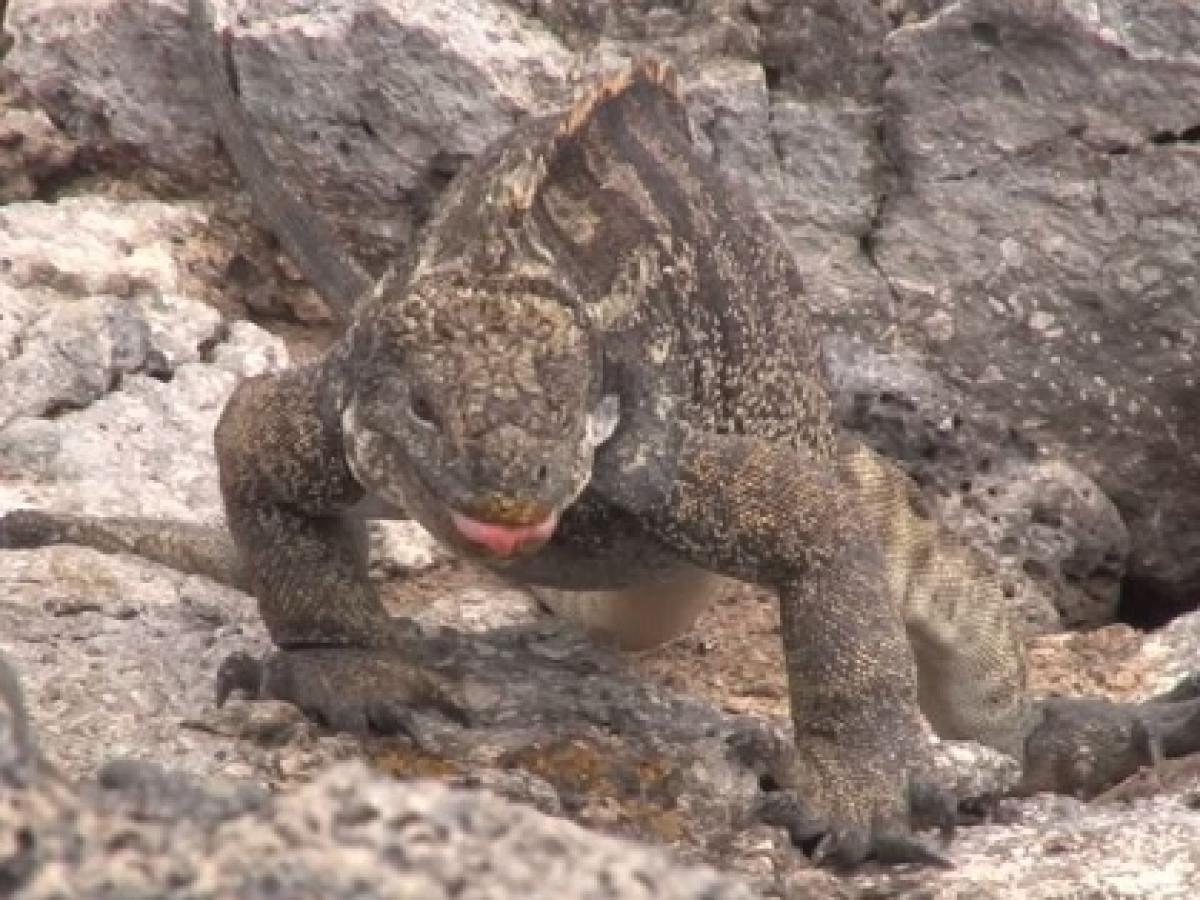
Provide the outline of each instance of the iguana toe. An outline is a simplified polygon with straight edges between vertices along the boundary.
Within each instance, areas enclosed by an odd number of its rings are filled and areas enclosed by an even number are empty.
[[[843,823],[824,816],[814,815],[797,792],[787,790],[765,792],[756,811],[759,819],[764,823],[782,828],[787,832],[793,844],[807,854],[815,863],[842,868],[852,868],[869,860],[887,864],[911,864],[947,868],[952,865],[948,858],[903,824],[895,823],[868,827]]]
[[[1161,760],[1200,751],[1200,684],[1194,676],[1161,697],[1141,704],[1120,704],[1097,698],[1049,698],[1043,702],[1043,718],[1026,739],[1022,792],[1051,791],[1090,798],[1146,766],[1157,765]]]
[[[906,798],[902,777],[895,785],[869,784],[869,777],[831,777],[825,785],[814,783],[812,772],[830,767],[828,758],[819,765],[774,733],[753,725],[732,734],[728,742],[736,760],[765,774],[760,775],[763,792],[753,812],[760,821],[786,830],[793,844],[807,854],[815,863],[850,869],[868,861],[946,867],[952,865],[945,856],[912,830],[917,827],[936,826],[945,841],[952,835],[956,818],[957,802],[951,793],[926,780],[910,780]],[[877,800],[876,809],[839,791],[837,785],[848,785]]]
[[[335,730],[360,734],[392,734],[410,731],[411,713],[415,710],[435,710],[461,724],[468,724],[468,711],[459,689],[448,677],[411,663],[391,651],[345,648],[283,649],[260,661],[245,654],[232,654],[220,667],[217,686],[218,702],[222,702],[235,688],[244,690],[256,699],[273,699],[292,703],[313,718]]]

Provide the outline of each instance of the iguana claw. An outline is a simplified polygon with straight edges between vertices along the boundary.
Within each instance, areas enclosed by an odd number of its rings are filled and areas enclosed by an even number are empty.
[[[764,823],[782,828],[787,832],[793,844],[807,854],[814,863],[842,868],[852,868],[868,861],[890,864],[911,864],[943,868],[952,867],[949,859],[906,828],[893,826],[869,828],[836,824],[828,819],[812,815],[801,798],[793,791],[771,791],[764,794],[756,809],[757,817]]]
[[[391,651],[346,648],[281,649],[260,661],[243,652],[231,654],[220,666],[217,678],[217,703],[222,705],[235,688],[243,690],[256,699],[272,699],[289,702],[334,730],[360,734],[392,734],[410,731],[410,715],[414,709],[433,709],[465,727],[469,722],[468,710],[457,686],[444,676],[410,663]]]
[[[841,868],[852,868],[869,861],[891,864],[909,864],[945,868],[952,866],[948,858],[910,830],[918,826],[937,827],[944,842],[952,836],[957,816],[957,803],[951,793],[927,781],[912,778],[908,792],[906,816],[881,815],[867,825],[844,821],[835,815],[818,813],[803,794],[786,783],[786,775],[777,775],[802,762],[797,759],[797,752],[787,742],[757,726],[751,726],[733,734],[728,741],[735,757],[740,763],[769,772],[761,778],[763,792],[753,811],[756,818],[765,823],[785,829],[795,846],[807,854],[814,863]]]

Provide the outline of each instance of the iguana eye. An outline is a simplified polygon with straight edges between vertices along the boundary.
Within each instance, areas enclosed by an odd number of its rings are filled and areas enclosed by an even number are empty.
[[[428,396],[418,388],[410,388],[408,396],[408,407],[411,418],[420,425],[426,428],[435,429],[439,427],[439,421]]]

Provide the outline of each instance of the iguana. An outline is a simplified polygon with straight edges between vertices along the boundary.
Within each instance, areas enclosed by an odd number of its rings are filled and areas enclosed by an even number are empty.
[[[770,221],[694,147],[675,75],[666,64],[647,59],[600,83],[566,112],[528,119],[467,164],[447,190],[417,249],[374,284],[341,257],[326,230],[272,220],[328,300],[350,320],[345,333],[318,362],[242,382],[221,415],[215,438],[229,536],[138,520],[99,520],[17,510],[0,519],[0,547],[68,542],[133,552],[250,587],[275,645],[263,685],[337,727],[388,726],[403,699],[436,695],[432,679],[404,660],[413,630],[389,617],[365,575],[361,522],[364,515],[412,516],[451,548],[523,582],[573,590],[618,589],[697,568],[766,586],[778,593],[795,745],[743,740],[740,751],[769,758],[775,787],[769,815],[816,857],[833,862],[941,860],[912,830],[914,806],[943,808],[925,785],[922,711],[940,736],[977,740],[1022,759],[1025,789],[1092,793],[1159,757],[1200,750],[1200,702],[1194,681],[1160,702],[1124,706],[1095,699],[1038,698],[1027,692],[1021,646],[998,582],[976,556],[940,532],[901,471],[837,428],[798,267]],[[299,202],[274,181],[264,156],[249,165],[237,154],[254,140],[236,113],[231,65],[212,36],[206,0],[190,0],[223,140],[269,217]]]

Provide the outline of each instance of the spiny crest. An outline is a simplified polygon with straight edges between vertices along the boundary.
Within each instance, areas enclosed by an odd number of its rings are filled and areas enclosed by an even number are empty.
[[[605,108],[634,99],[639,92],[648,92],[655,101],[667,107],[671,122],[690,136],[690,127],[679,86],[677,72],[669,62],[645,56],[624,71],[602,78],[583,94],[563,115],[549,142],[531,153],[525,162],[511,171],[504,185],[508,209],[517,214],[530,210],[546,180],[550,165],[557,155],[579,139]]]
[[[547,154],[533,150],[529,150],[525,159],[504,174],[498,184],[503,198],[501,206],[513,214],[525,212],[532,208],[539,189],[544,182],[547,174]]]
[[[683,105],[675,69],[668,62],[645,56],[623,72],[602,79],[580,98],[575,103],[564,117],[556,137],[570,139],[585,128],[604,105],[615,101],[641,86],[645,86],[657,91],[665,91],[674,102]]]

